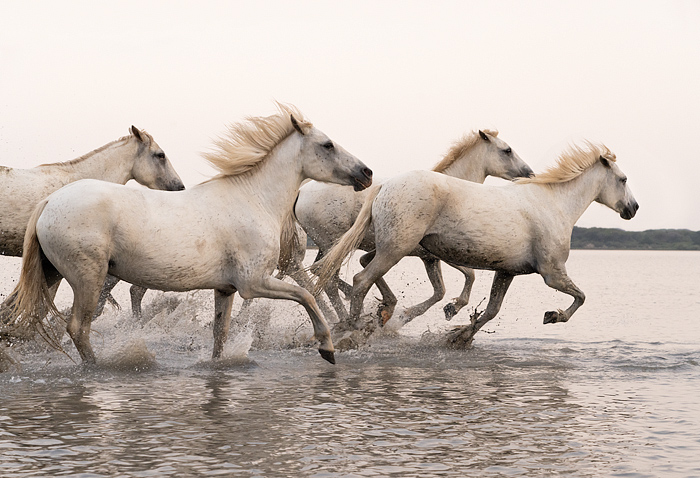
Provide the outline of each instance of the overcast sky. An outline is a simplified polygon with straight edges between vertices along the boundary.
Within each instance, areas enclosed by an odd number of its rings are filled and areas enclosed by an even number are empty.
[[[189,2],[0,1],[0,165],[29,168],[44,162],[67,161],[127,134],[131,123],[149,131],[164,149],[188,187],[214,174],[199,156],[228,125],[250,115],[273,114],[273,100],[296,104],[314,124],[384,177],[410,169],[429,169],[461,135],[476,128],[494,128],[537,172],[545,169],[569,143],[587,140],[604,143],[614,151],[641,208],[633,221],[625,221],[603,206],[592,204],[578,225],[631,229],[682,228],[700,230],[699,138],[700,128],[700,1],[565,2],[475,1],[371,1],[327,2],[292,1],[210,2],[200,0]]]

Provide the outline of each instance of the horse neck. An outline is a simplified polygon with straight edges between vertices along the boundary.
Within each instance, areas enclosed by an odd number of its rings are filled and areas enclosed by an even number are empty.
[[[561,183],[555,183],[548,185],[555,196],[552,200],[552,206],[558,207],[562,210],[564,217],[568,219],[572,229],[575,224],[591,204],[599,195],[604,173],[601,167],[595,165],[577,177],[569,181]]]
[[[271,216],[279,219],[281,225],[284,219],[292,208],[297,196],[299,188],[304,179],[300,159],[297,135],[292,134],[273,149],[271,153],[251,170],[240,175],[228,177],[237,190],[242,190],[258,200]]]
[[[133,141],[124,140],[116,142],[85,156],[81,159],[76,161],[65,168],[72,182],[81,179],[97,179],[120,184],[124,184],[132,178],[132,170],[135,158],[137,154],[136,147]]]
[[[484,166],[485,160],[482,148],[476,147],[472,147],[464,153],[441,173],[464,180],[479,183],[483,183],[488,175]]]

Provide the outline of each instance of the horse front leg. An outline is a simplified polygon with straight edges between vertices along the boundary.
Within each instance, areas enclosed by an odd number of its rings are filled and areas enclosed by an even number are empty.
[[[401,315],[402,321],[402,325],[404,325],[427,311],[431,307],[442,299],[445,294],[445,287],[441,270],[440,260],[435,258],[421,258],[424,264],[428,277],[433,288],[433,295],[423,302],[408,308]]]
[[[573,297],[574,300],[570,307],[565,310],[549,311],[545,313],[543,323],[545,324],[561,322],[567,322],[575,312],[585,301],[585,295],[573,282],[568,276],[564,269],[556,269],[550,272],[541,273],[546,284],[550,287]]]
[[[446,320],[451,320],[462,308],[468,304],[471,291],[475,278],[474,270],[466,267],[447,263],[462,273],[465,277],[465,281],[463,289],[459,296],[444,306],[443,311],[444,311]]]
[[[297,285],[288,283],[273,277],[268,277],[256,284],[248,284],[245,293],[245,297],[264,297],[274,299],[282,299],[294,301],[304,306],[311,319],[314,330],[314,338],[320,343],[319,348],[319,352],[324,359],[333,364],[335,363],[334,354],[334,348],[329,327],[320,310],[313,295],[305,289]]]
[[[447,339],[449,344],[456,347],[467,347],[471,346],[474,336],[483,326],[497,315],[500,310],[504,297],[514,277],[513,275],[501,271],[497,271],[494,277],[491,289],[489,301],[487,306],[483,313],[479,314],[475,311],[471,319],[471,323],[453,330],[448,335]]]
[[[213,348],[212,359],[217,359],[221,357],[224,345],[227,340],[231,321],[231,312],[235,290],[232,292],[226,292],[215,289],[215,300],[214,304],[215,310],[215,314],[213,326],[214,344]]]

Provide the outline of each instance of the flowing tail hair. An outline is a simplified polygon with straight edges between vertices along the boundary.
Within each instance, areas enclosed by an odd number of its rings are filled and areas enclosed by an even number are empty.
[[[370,188],[364,203],[353,225],[333,246],[324,257],[310,267],[311,271],[315,273],[318,278],[315,284],[313,294],[317,296],[335,275],[342,265],[348,255],[359,247],[367,232],[372,224],[372,207],[375,199],[381,189],[382,185],[378,184]]]
[[[53,298],[48,286],[44,269],[44,263],[45,259],[37,236],[36,224],[49,200],[45,199],[36,206],[29,220],[24,239],[21,273],[19,282],[8,298],[10,313],[8,324],[12,330],[12,334],[21,337],[31,337],[36,331],[51,346],[59,350],[63,350],[60,344],[63,332],[58,332],[51,326],[44,323],[44,319],[49,313],[62,318],[54,303]]]

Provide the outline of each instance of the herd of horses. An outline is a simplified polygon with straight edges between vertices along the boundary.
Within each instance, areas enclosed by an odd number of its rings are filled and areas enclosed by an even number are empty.
[[[590,143],[563,151],[555,165],[538,176],[494,131],[484,130],[465,135],[431,171],[410,171],[372,185],[372,170],[309,122],[295,106],[278,104],[278,113],[265,117],[250,117],[231,126],[204,157],[220,174],[187,190],[166,155],[149,134],[131,126],[131,134],[72,161],[22,169],[0,168],[2,211],[0,215],[0,254],[23,257],[19,282],[0,307],[0,337],[9,340],[39,335],[59,349],[63,335],[46,322],[48,315],[61,316],[53,301],[60,281],[66,278],[75,299],[65,326],[84,364],[97,361],[90,342],[91,323],[111,297],[110,290],[120,279],[132,284],[132,311],[137,315],[146,288],[170,291],[214,289],[213,358],[220,358],[228,335],[235,292],[248,301],[261,297],[292,300],[304,306],[310,317],[321,357],[335,364],[333,338],[325,316],[337,315],[334,337],[383,324],[392,316],[397,299],[382,277],[405,255],[421,258],[435,293],[425,301],[407,308],[400,316],[405,324],[445,297],[440,262],[459,269],[466,279],[461,295],[444,308],[448,321],[468,302],[475,269],[495,270],[488,306],[468,324],[449,331],[446,342],[456,346],[470,345],[475,333],[497,314],[514,275],[540,273],[547,285],[574,298],[569,309],[546,312],[544,323],[567,322],[586,297],[567,275],[565,266],[574,224],[592,202],[600,202],[629,220],[639,209],[613,153],[607,147]],[[341,265],[356,248],[367,252],[360,259],[363,268],[349,285],[338,278]],[[378,318],[362,316],[363,299],[375,283],[383,296]],[[303,264],[307,235],[320,248],[315,263],[308,269]],[[509,180],[500,186],[483,185],[487,175]],[[314,298],[324,291],[334,310]],[[149,189],[123,186],[132,178]],[[338,291],[350,298],[349,312]],[[300,285],[283,281],[284,273]]]

